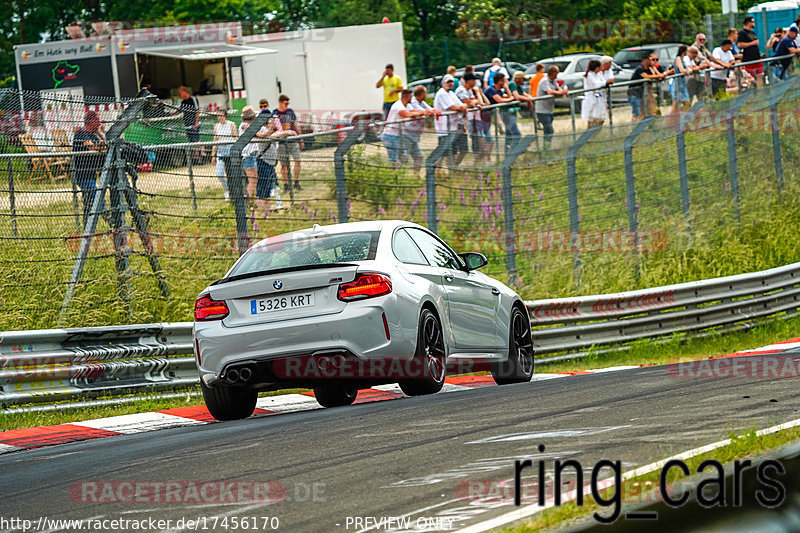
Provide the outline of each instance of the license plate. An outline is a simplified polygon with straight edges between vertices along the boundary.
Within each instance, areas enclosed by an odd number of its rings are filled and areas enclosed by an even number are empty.
[[[305,293],[307,294],[290,295],[260,299],[251,300],[251,315],[276,311],[282,311],[300,308],[313,307],[314,303],[313,293]]]

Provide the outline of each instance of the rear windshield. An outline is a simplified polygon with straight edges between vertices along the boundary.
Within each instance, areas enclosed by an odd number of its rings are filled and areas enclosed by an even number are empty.
[[[544,66],[544,73],[546,74],[549,67],[554,65],[558,67],[560,72],[564,72],[566,70],[570,63],[569,61],[547,61],[539,63]],[[527,74],[536,74],[536,63],[534,63],[524,72]]]
[[[276,236],[248,250],[227,276],[228,277],[280,269],[284,270],[294,268],[359,261],[373,260],[376,254],[379,232],[356,232],[310,236],[303,236],[289,241],[285,236]]]
[[[632,64],[640,65],[642,57],[646,53],[652,53],[653,49],[638,49],[634,50],[622,50],[616,53],[613,58],[613,62],[619,65]]]

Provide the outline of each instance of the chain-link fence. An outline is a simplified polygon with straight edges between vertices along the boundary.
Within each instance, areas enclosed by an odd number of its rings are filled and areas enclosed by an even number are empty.
[[[312,134],[283,129],[292,122],[271,113],[226,116],[216,112],[186,112],[144,97],[126,101],[75,101],[24,93],[4,94],[0,162],[0,272],[0,330],[163,321],[191,320],[193,301],[202,288],[225,273],[244,248],[259,239],[312,225],[375,219],[409,219],[434,229],[459,251],[481,251],[491,259],[486,272],[518,287],[525,299],[626,290],[774,266],[795,260],[793,246],[772,245],[768,254],[754,254],[749,241],[764,236],[763,225],[780,219],[780,212],[797,199],[796,164],[800,159],[795,142],[800,85],[794,78],[716,102],[697,104],[691,111],[629,123],[547,135],[507,109],[492,108],[396,123],[395,140],[384,137],[383,124],[365,121],[350,125],[320,120]],[[774,240],[787,240],[783,226],[765,232]]]

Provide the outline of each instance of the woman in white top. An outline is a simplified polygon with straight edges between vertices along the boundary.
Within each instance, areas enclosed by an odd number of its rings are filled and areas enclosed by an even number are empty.
[[[592,59],[590,62],[584,77],[584,88],[590,91],[585,93],[581,111],[581,118],[586,121],[588,127],[598,126],[603,124],[606,118],[606,95],[604,89],[606,85],[606,81],[604,75],[600,72],[601,66],[600,61]]]
[[[226,110],[220,110],[217,114],[218,122],[214,127],[214,142],[228,142],[232,143],[237,139],[238,135],[237,127],[235,123],[227,118],[228,114]],[[216,175],[220,181],[224,192],[225,199],[229,201],[229,191],[225,171],[225,167],[223,158],[228,157],[230,153],[230,145],[213,145],[212,162],[216,167]]]

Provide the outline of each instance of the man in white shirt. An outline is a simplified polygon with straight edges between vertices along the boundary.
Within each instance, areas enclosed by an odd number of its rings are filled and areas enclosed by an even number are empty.
[[[732,51],[733,44],[731,40],[725,39],[720,46],[713,50],[712,55],[722,67],[715,69],[710,73],[712,92],[713,97],[716,99],[719,92],[726,92],[726,82],[728,71],[733,65],[735,61]]]
[[[613,58],[609,56],[605,55],[600,58],[601,68],[599,73],[605,81],[606,85],[610,85],[614,83],[614,74],[612,69],[613,63]]]
[[[410,123],[406,122],[401,125],[397,121],[426,115],[424,111],[422,112],[411,109],[409,105],[412,99],[412,91],[409,89],[402,89],[401,96],[390,108],[387,118],[382,137],[382,141],[387,150],[388,158],[398,167],[404,164],[408,156],[409,148],[404,141],[405,134],[401,135],[401,131]],[[410,154],[415,160],[415,167],[418,172],[421,167],[422,154],[417,144],[415,153]]]
[[[502,61],[496,57],[492,59],[492,64],[490,68],[485,71],[484,76],[482,88],[484,90],[493,85],[494,81],[494,74],[498,73],[502,73],[506,79],[510,78],[509,74],[505,67],[502,66]]]
[[[448,135],[454,135],[455,137],[448,152],[444,155],[453,155],[453,164],[459,165],[468,149],[466,133],[464,132],[463,115],[455,115],[451,113],[438,116],[435,120],[435,128],[438,139],[439,147],[446,142]],[[465,113],[467,108],[455,94],[452,88],[454,84],[454,77],[448,74],[443,77],[442,86],[437,92],[434,98],[434,109],[443,113],[447,111]]]
[[[420,137],[425,124],[424,117],[432,116],[437,117],[441,115],[441,111],[433,109],[425,100],[427,96],[427,89],[420,85],[414,89],[413,97],[408,105],[407,110],[421,113],[418,119],[405,123],[403,127],[401,138],[401,143],[414,160],[414,171],[418,173],[421,168],[423,159],[423,154],[419,146]]]

